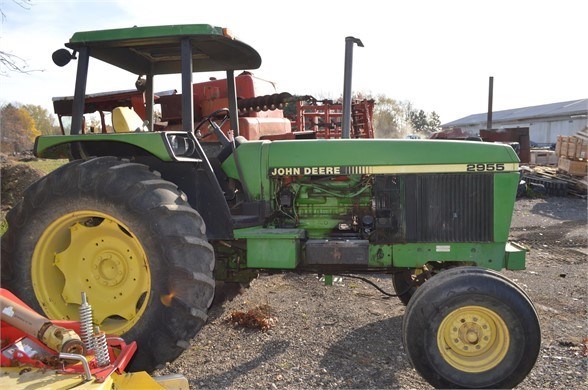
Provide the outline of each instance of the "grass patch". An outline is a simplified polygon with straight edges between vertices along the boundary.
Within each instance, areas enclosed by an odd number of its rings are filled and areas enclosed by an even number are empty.
[[[65,164],[69,161],[65,159],[59,159],[55,160],[51,159],[38,159],[40,160],[33,161],[23,162],[33,168],[41,171],[46,174],[47,174]]]

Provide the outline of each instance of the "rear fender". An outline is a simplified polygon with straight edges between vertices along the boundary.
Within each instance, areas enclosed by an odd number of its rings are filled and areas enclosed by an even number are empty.
[[[229,239],[233,237],[231,215],[223,192],[201,145],[190,132],[143,132],[133,133],[87,134],[62,136],[40,136],[35,141],[35,156],[43,158],[86,158],[102,156],[115,156],[121,158],[127,158],[135,162],[147,165],[150,169],[161,173],[162,178],[175,184],[187,195],[189,204],[200,213],[207,227],[207,235],[209,239]],[[182,147],[182,141],[187,141],[189,147]]]
[[[68,151],[75,158],[87,156],[113,156],[122,157],[145,156],[153,156],[162,161],[195,161],[200,159],[194,154],[194,150],[181,153],[174,153],[171,143],[175,136],[187,140],[191,143],[196,142],[192,135],[186,132],[141,132],[137,133],[118,133],[70,135],[40,136],[35,141],[34,153],[39,158],[60,158],[67,157]]]

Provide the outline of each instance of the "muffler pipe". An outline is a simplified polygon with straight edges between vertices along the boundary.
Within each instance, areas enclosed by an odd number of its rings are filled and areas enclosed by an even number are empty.
[[[353,51],[353,44],[357,44],[360,48],[364,46],[360,39],[349,36],[345,38],[346,43],[345,48],[345,58],[344,79],[343,102],[342,134],[342,138],[350,138],[351,120],[352,75]]]

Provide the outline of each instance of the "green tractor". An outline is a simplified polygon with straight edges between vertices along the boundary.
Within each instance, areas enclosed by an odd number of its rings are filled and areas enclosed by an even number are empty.
[[[247,283],[260,272],[310,272],[326,275],[378,273],[391,275],[396,293],[407,306],[403,325],[404,345],[412,365],[430,384],[440,387],[494,388],[517,386],[534,366],[540,347],[540,327],[534,307],[522,289],[496,271],[525,269],[525,249],[507,241],[519,177],[519,158],[508,145],[461,141],[354,139],[318,140],[247,140],[239,136],[238,106],[234,70],[257,69],[262,61],[255,49],[233,38],[228,30],[204,24],[129,28],[75,33],[64,48],[54,53],[54,61],[62,66],[74,57],[78,62],[70,135],[42,136],[35,141],[36,156],[50,159],[67,151],[72,161],[33,184],[7,217],[9,227],[2,239],[2,284],[26,303],[54,319],[77,319],[83,291],[94,308],[94,321],[105,332],[138,341],[139,351],[132,364],[133,369],[151,371],[179,356],[206,321],[217,283]],[[155,130],[153,121],[119,132],[85,133],[83,118],[89,58],[95,58],[144,78],[147,119],[154,116],[154,75],[181,74],[181,130]],[[193,72],[222,71],[227,75],[228,106],[202,118],[196,117],[192,89]],[[209,135],[217,141],[204,142]]]

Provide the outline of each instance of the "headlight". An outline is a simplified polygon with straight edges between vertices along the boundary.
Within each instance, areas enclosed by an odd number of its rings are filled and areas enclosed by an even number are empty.
[[[186,136],[184,135],[173,134],[168,136],[168,140],[171,148],[175,156],[180,157],[190,157],[195,149],[194,141]]]

